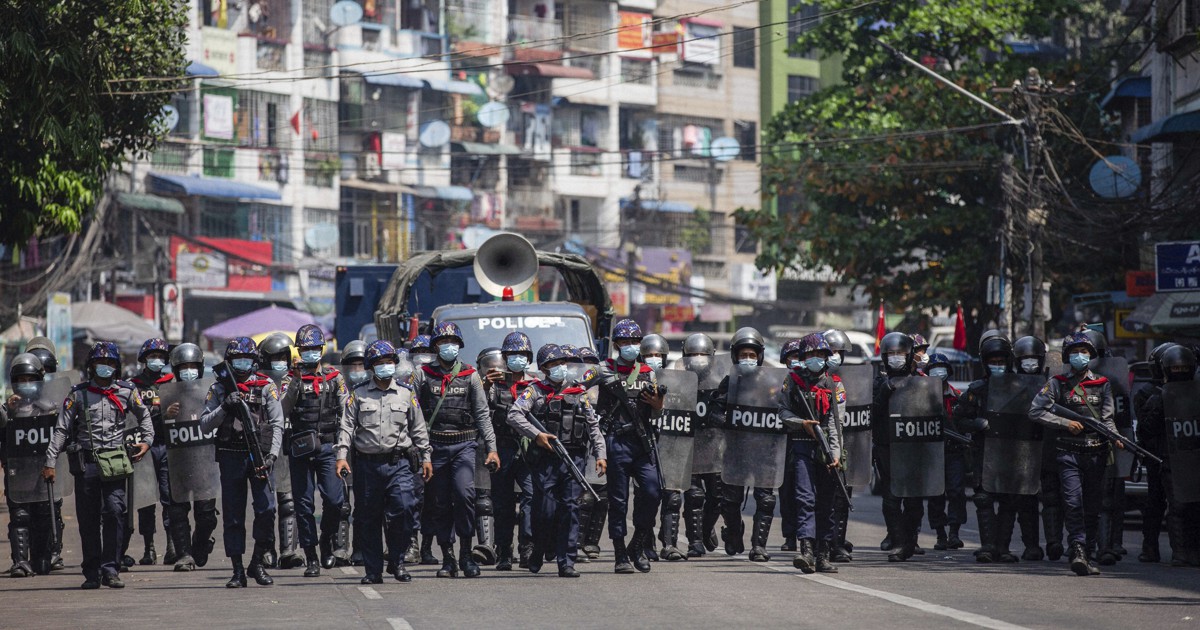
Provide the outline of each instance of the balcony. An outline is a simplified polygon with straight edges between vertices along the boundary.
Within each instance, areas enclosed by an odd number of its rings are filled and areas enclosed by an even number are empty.
[[[507,210],[510,215],[517,216],[540,217],[553,217],[555,203],[554,194],[548,187],[538,186],[510,186],[508,192]]]
[[[515,15],[509,15],[508,41],[511,43],[539,48],[550,48],[557,49],[561,48],[561,39],[563,32],[561,20],[544,19],[531,16]]]

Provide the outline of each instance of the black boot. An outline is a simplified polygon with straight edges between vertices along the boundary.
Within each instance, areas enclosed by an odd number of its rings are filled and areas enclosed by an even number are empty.
[[[329,569],[333,569],[336,563],[336,559],[333,554],[332,545],[332,539],[323,535],[319,541],[320,555],[319,561],[322,568]],[[307,557],[307,549],[306,551],[306,559]]]
[[[600,549],[599,543],[604,533],[604,527],[608,509],[608,500],[605,493],[599,501],[593,504],[589,517],[586,522],[581,518],[581,525],[582,545],[581,550],[588,559],[592,560],[599,559]]]
[[[612,540],[614,552],[614,573],[623,574],[631,574],[635,572],[634,567],[630,560],[629,554],[623,538],[616,538]]]
[[[1012,535],[1014,531],[1014,524],[1013,519],[1015,515],[1006,513],[1002,513],[998,515],[995,525],[995,538],[992,545],[993,549],[993,558],[995,562],[1002,563],[1015,563],[1019,561],[1018,557],[1011,552],[1010,548]]]
[[[1097,532],[1098,546],[1099,551],[1097,557],[1099,564],[1103,566],[1112,566],[1118,561],[1119,557],[1117,552],[1112,548],[1114,519],[1111,512],[1105,511],[1099,515]]]
[[[1070,546],[1070,553],[1069,560],[1071,570],[1078,576],[1086,576],[1098,574],[1099,570],[1091,566],[1084,545],[1080,543],[1072,543]]]
[[[793,559],[793,566],[806,574],[810,574],[816,572],[816,559],[814,555],[814,548],[813,539],[807,538],[799,539],[799,550]]]
[[[526,570],[529,566],[529,563],[534,553],[534,548],[533,544],[529,542],[519,544],[518,552],[518,567]],[[538,553],[542,553],[539,550]]]
[[[409,583],[413,580],[406,568],[403,560],[396,564],[398,565],[390,572],[398,582],[405,583]]]
[[[653,543],[649,532],[642,530],[635,530],[628,548],[628,552],[629,558],[636,570],[643,573],[648,573],[651,569],[650,562],[646,555],[646,548]]]
[[[1143,542],[1142,551],[1138,556],[1139,562],[1148,563],[1157,563],[1161,561],[1161,556],[1158,542],[1147,539]]]
[[[166,532],[166,549],[163,558],[163,562],[164,566],[172,566],[177,562],[179,555],[175,547],[173,539],[169,532]]]
[[[660,538],[663,546],[660,551],[659,556],[662,560],[671,562],[687,560],[688,556],[683,553],[677,546],[680,515],[678,511],[668,511],[663,517],[663,523],[660,532]]]
[[[827,541],[820,541],[817,546],[816,561],[816,568],[817,572],[828,573],[838,573],[838,569],[831,563],[831,544]]]
[[[726,554],[732,556],[741,553],[745,551],[744,542],[744,523],[739,516],[737,519],[732,521],[729,525],[721,529],[721,536],[724,546]]]
[[[945,527],[936,527],[936,541],[933,548],[938,551],[947,550],[948,548],[948,539]]]
[[[545,560],[545,555],[544,551],[540,545],[533,544],[527,561],[526,566],[530,573],[537,574],[543,568]]]
[[[780,546],[780,550],[784,552],[794,552],[798,550],[797,543],[797,538],[793,535],[791,536],[785,536],[784,543]]]
[[[418,564],[421,562],[420,545],[417,536],[413,535],[410,544],[403,557],[403,561],[408,564]],[[355,551],[351,557],[351,564],[362,565],[361,551]],[[359,559],[355,561],[356,556]]]
[[[437,557],[433,555],[432,551],[433,537],[427,535],[422,538],[420,549],[420,565],[436,565],[440,563]]]
[[[29,577],[35,574],[31,561],[30,530],[25,527],[13,528],[11,542],[13,558],[13,564],[7,573],[11,577]]]
[[[242,556],[234,556],[230,558],[233,568],[233,574],[231,578],[226,584],[226,588],[243,588],[247,587],[247,576],[243,564]]]
[[[309,547],[305,549],[306,563],[306,567],[303,573],[303,577],[318,577],[321,575],[322,563],[318,555],[316,547]]]
[[[511,571],[513,563],[512,550],[511,545],[505,545],[497,547],[497,557],[495,567],[496,571]]]
[[[459,561],[459,566],[465,578],[472,578],[479,577],[481,572],[479,566],[473,557],[471,542],[467,539],[463,539],[460,544]]]
[[[979,549],[975,552],[975,558],[978,563],[990,563],[995,561],[994,553],[995,527],[995,515],[993,511],[989,509],[978,509],[977,514],[981,544]]]
[[[144,537],[144,553],[138,564],[142,566],[151,566],[156,564],[158,556],[155,549],[153,537],[151,534]]]
[[[1046,540],[1046,556],[1049,561],[1056,562],[1062,558],[1065,552],[1063,541],[1063,531],[1062,512],[1060,507],[1056,505],[1043,505],[1042,512],[1043,529]]]
[[[879,547],[881,551],[891,551],[900,544],[896,537],[896,533],[898,529],[898,522],[899,516],[891,513],[891,510],[885,509],[883,513],[884,515],[886,534]]]
[[[947,550],[954,550],[963,548],[965,545],[961,539],[959,533],[960,529],[960,525],[951,525],[947,537]]]
[[[751,538],[751,543],[752,547],[749,556],[750,560],[756,562],[766,562],[770,560],[770,556],[766,551],[766,543],[773,520],[773,514],[762,514],[756,513],[752,524],[753,528]]]
[[[702,505],[685,505],[685,531],[688,542],[686,558],[695,558],[702,557],[707,551],[704,545],[704,515]]]
[[[61,555],[63,547],[63,536],[65,525],[62,516],[62,511],[63,499],[58,499],[54,501],[53,511],[56,531],[57,535],[54,543],[50,548],[50,569],[53,571],[64,569],[65,565]]]
[[[215,539],[210,536],[199,542],[193,538],[191,548],[192,558],[194,559],[196,567],[205,567],[215,545]]]
[[[436,577],[441,578],[453,578],[458,576],[458,569],[452,545],[445,545],[441,547],[443,555],[443,560],[441,568],[436,573]]]
[[[192,556],[190,527],[185,518],[182,523],[177,523],[178,518],[172,518],[168,534],[168,550],[174,549],[176,556],[173,564],[174,571],[189,572],[196,569],[196,563]]]
[[[246,571],[246,575],[254,580],[259,586],[269,586],[274,583],[272,577],[268,574],[262,558],[265,548],[260,550],[256,549],[255,553],[252,555],[250,563]]]
[[[1044,557],[1044,552],[1040,545],[1038,513],[1036,501],[1030,496],[1023,499],[1028,502],[1022,505],[1017,514],[1017,521],[1024,549],[1020,559],[1027,561],[1041,561]]]

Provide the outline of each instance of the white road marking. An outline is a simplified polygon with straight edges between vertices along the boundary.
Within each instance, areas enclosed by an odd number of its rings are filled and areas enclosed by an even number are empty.
[[[366,599],[373,600],[377,600],[382,599],[382,596],[370,586],[359,586],[358,589],[363,594]]]
[[[403,618],[388,618],[387,621],[393,630],[413,630],[412,626]]]
[[[357,570],[352,567],[340,567],[341,572],[346,575],[357,575]]]

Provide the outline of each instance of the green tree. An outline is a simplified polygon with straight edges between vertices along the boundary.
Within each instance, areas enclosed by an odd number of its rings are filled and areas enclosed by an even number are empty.
[[[0,205],[4,220],[0,243],[21,246],[32,236],[76,232],[100,195],[106,173],[124,158],[151,150],[157,138],[155,121],[170,98],[170,90],[183,84],[175,81],[137,81],[142,78],[179,77],[185,73],[184,48],[187,3],[176,0],[127,0],[108,2],[85,0],[0,0]]]

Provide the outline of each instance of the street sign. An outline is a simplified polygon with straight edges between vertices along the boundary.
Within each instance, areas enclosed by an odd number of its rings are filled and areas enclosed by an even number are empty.
[[[47,335],[54,344],[60,369],[64,371],[69,371],[74,367],[72,336],[72,302],[70,293],[57,292],[48,296],[47,309]]]
[[[1186,242],[1168,242],[1155,244],[1155,254],[1157,286],[1157,292],[1188,291],[1200,290],[1200,241],[1188,241]]]

